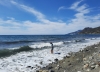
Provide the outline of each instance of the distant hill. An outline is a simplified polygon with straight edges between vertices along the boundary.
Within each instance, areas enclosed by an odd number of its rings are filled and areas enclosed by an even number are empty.
[[[72,35],[79,34],[100,34],[100,26],[95,28],[87,27],[82,30],[79,30],[74,32],[68,33],[68,35]]]
[[[73,32],[67,34],[70,35],[80,34],[78,33],[82,31],[80,30]]]
[[[100,34],[100,26],[95,28],[87,27],[85,28],[78,33],[81,34]]]

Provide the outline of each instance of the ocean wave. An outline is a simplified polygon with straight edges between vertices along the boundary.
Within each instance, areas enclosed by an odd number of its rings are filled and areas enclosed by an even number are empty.
[[[86,42],[86,40],[84,39],[74,39],[76,40],[64,41],[63,40],[63,44],[71,44],[69,43],[73,44],[71,43],[77,43]]]
[[[27,43],[31,42],[35,42],[37,41],[32,41],[26,40],[23,40],[19,41],[4,41],[0,42],[2,44],[11,44],[22,43]]]
[[[51,44],[49,43],[36,43],[38,44],[28,46],[16,47],[15,48],[3,49],[0,50],[0,58],[3,57],[5,57],[16,54],[17,53],[25,51],[25,52],[28,51],[32,50],[30,51],[35,50],[39,50],[44,49],[51,48]],[[53,43],[54,47],[59,46],[63,44],[63,42],[57,42]]]
[[[29,51],[33,49],[28,46],[24,46],[22,47],[21,47],[17,49],[4,49],[0,50],[0,58],[3,57],[5,57],[16,54],[17,53],[24,51]]]

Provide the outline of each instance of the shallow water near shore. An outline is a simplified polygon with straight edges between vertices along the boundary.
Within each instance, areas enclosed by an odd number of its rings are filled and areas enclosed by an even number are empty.
[[[0,61],[0,70],[6,72],[16,72],[20,71],[29,72],[33,71],[34,72],[42,67],[44,67],[48,65],[50,63],[54,62],[54,58],[55,60],[56,58],[60,60],[63,59],[64,56],[68,55],[68,53],[73,52],[77,52],[82,49],[83,49],[88,46],[95,44],[98,44],[96,43],[100,42],[100,35],[79,35],[81,36],[77,35],[73,36],[69,35],[67,36],[63,35],[65,36],[48,36],[45,38],[44,36],[44,39],[42,38],[41,37],[39,41],[39,39],[38,37],[39,42],[38,40],[38,42],[34,41],[30,39],[30,40],[28,39],[29,42],[28,43],[24,40],[26,39],[23,40],[27,43],[24,45],[23,41],[19,41],[23,44],[20,45],[23,46],[28,45],[29,47],[35,49],[27,52],[26,51],[18,53],[14,55],[8,56],[10,57],[1,58]],[[12,46],[11,48],[9,47],[8,49],[12,49],[19,48],[20,46],[19,44],[21,43],[17,43],[14,41],[15,43],[13,44],[15,44],[13,48],[13,45],[10,41],[10,44],[7,43],[6,45],[8,45]],[[50,43],[48,42],[53,42],[54,46],[54,54],[53,54],[50,53],[51,47]],[[56,53],[61,53],[59,54],[55,54]],[[7,50],[6,46],[5,47]],[[52,39],[49,39],[50,38]],[[4,41],[5,43],[5,40]],[[2,49],[2,46],[1,47]]]

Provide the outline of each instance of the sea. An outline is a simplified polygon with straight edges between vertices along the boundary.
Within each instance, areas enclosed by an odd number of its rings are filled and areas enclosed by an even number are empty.
[[[51,63],[52,63],[56,60],[54,59],[62,60],[64,57],[70,55],[68,54],[72,52],[74,53],[79,51],[82,50],[88,46],[89,46],[100,43],[100,34],[86,34],[84,35],[80,34],[82,35],[0,35],[0,54],[4,55],[8,53],[11,53],[11,49],[12,50],[18,49],[22,47],[28,46],[33,49],[30,51],[22,51],[21,53],[21,51],[16,54],[8,56],[9,57],[1,57],[0,60],[0,72],[35,72],[40,69],[40,68],[45,67]],[[54,47],[54,51],[52,55],[51,53],[51,46],[50,42],[52,42]]]
[[[66,44],[65,45],[70,43],[79,42],[83,42],[84,41],[85,43],[85,39],[89,39],[96,38],[100,37],[100,35],[99,34],[93,35],[89,35],[91,34],[87,35],[0,35],[0,49],[9,49],[13,48],[11,49],[18,48],[24,46],[31,46],[32,45],[37,46],[38,49],[38,45],[40,49],[42,47],[43,49],[43,45],[45,48],[47,44],[48,47],[48,44],[46,43],[54,42],[52,43],[56,43],[56,46],[58,42],[58,46],[60,44],[64,44],[62,45]]]

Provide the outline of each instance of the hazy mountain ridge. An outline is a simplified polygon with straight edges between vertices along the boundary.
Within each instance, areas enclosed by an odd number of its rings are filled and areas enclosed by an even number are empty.
[[[68,33],[68,35],[72,35],[79,34],[79,32],[82,30],[79,30],[74,32]]]
[[[78,33],[81,34],[100,34],[100,26],[95,28],[87,27],[85,28]]]
[[[72,35],[79,34],[100,34],[100,25],[99,27],[91,28],[92,27],[87,27],[82,30],[79,30],[74,32],[68,33],[68,35]]]

